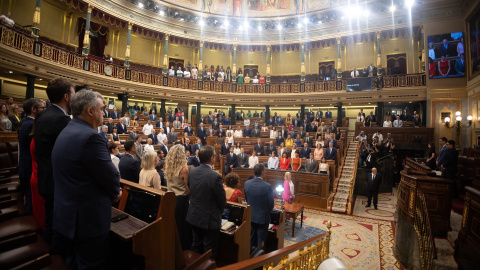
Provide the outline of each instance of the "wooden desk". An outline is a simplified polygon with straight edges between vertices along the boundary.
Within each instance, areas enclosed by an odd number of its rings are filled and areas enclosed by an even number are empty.
[[[134,234],[141,229],[149,225],[147,223],[127,214],[129,217],[123,220],[116,222],[111,222],[111,226],[110,230],[116,235],[124,242],[130,242]],[[126,213],[117,209],[112,206],[111,213],[112,218],[121,214],[126,214]]]
[[[294,203],[296,202],[290,203],[286,202],[283,207],[284,207],[284,211],[287,219],[290,218],[292,219],[292,237],[294,237],[295,226],[295,222],[299,214],[301,214],[301,227],[303,227],[303,217],[304,205],[300,203]],[[281,209],[281,206],[275,205],[276,209]]]
[[[231,202],[227,202],[226,208],[229,204],[230,205],[244,208],[243,212],[242,223],[234,232],[229,233],[221,231],[219,242],[219,250],[217,259],[224,263],[230,264],[235,263],[246,260],[250,259],[250,242],[251,220],[251,206]]]

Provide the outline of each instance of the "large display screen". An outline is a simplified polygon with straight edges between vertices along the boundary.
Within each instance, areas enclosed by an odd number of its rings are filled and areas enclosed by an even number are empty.
[[[347,92],[366,91],[372,91],[372,77],[363,77],[361,78],[355,78],[347,79],[347,85],[346,90]]]
[[[442,78],[463,77],[465,76],[465,58],[464,54],[465,50],[464,36],[462,32],[456,32],[445,34],[428,36],[428,62],[429,78],[434,79]]]

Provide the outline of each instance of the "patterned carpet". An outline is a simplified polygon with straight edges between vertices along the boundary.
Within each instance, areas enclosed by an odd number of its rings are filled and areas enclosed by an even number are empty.
[[[393,255],[392,249],[394,240],[394,229],[392,221],[381,220],[362,217],[351,216],[309,209],[304,209],[304,231],[300,227],[300,222],[296,221],[295,238],[286,235],[285,240],[285,247],[301,241],[305,235],[313,236],[317,232],[311,228],[327,231],[326,225],[327,221],[332,221],[332,237],[330,245],[330,256],[335,257],[341,260],[347,265],[349,269],[363,269],[367,270],[378,269],[403,269]],[[287,221],[286,226],[286,233],[290,235],[291,231],[291,221]]]
[[[394,194],[389,193],[385,193],[379,194],[378,199],[378,210],[375,210],[373,206],[366,208],[365,205],[367,205],[367,196],[356,196],[353,214],[355,216],[392,221],[394,220],[394,216],[396,208],[396,189],[394,189]]]

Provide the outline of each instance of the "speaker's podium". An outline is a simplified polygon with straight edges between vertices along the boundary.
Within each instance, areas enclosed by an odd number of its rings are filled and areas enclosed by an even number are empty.
[[[143,259],[145,269],[215,269],[216,265],[214,261],[210,259],[211,251],[201,255],[188,251],[182,252],[175,220],[175,196],[173,192],[168,192],[147,187],[122,179],[121,182],[123,193],[117,208],[112,207],[112,219],[121,214],[125,214],[129,217],[116,222],[111,222],[111,233],[116,236],[115,238],[129,247],[134,254]],[[124,251],[112,254],[113,260],[124,261],[126,264],[124,256],[128,257],[128,251]],[[132,268],[126,265],[120,265],[120,269]],[[136,268],[135,264],[131,267]],[[116,247],[112,247],[114,251]]]

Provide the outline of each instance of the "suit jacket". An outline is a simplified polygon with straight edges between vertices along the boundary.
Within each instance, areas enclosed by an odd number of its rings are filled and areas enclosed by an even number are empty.
[[[241,154],[237,155],[237,166],[240,167],[242,166],[240,165],[246,165],[243,167],[247,168],[249,167],[248,160],[249,159],[247,154],[243,153],[244,154],[240,153]]]
[[[221,155],[227,155],[229,153],[229,149],[231,146],[227,144],[227,146],[224,142],[221,146]]]
[[[372,173],[368,173],[367,178],[367,191],[370,192],[378,193],[378,190],[380,185],[382,181],[382,176],[381,174],[377,172],[375,179],[372,179],[373,175]]]
[[[300,152],[300,158],[306,158],[308,159],[310,155],[311,151],[311,149],[309,148],[305,148],[303,146]]]
[[[124,123],[123,125],[123,127],[121,123],[117,123],[116,128],[117,126],[117,133],[120,134],[126,134],[127,132],[127,127]]]
[[[276,140],[276,146],[280,146],[281,143],[285,141],[284,137],[278,137],[277,135]]]
[[[163,122],[157,121],[155,126],[158,128],[163,128],[164,126]]]
[[[218,137],[221,132],[223,136],[227,135],[224,133],[226,133],[226,129],[224,128],[220,129],[218,129],[216,133],[216,137],[217,135]]]
[[[300,130],[299,132],[298,130],[298,134],[301,136],[299,137],[303,139],[306,135],[306,132],[304,130]]]
[[[177,140],[177,133],[175,132],[171,132],[167,134],[168,143],[171,144],[175,144],[175,143]]]
[[[136,141],[138,136],[138,134],[132,131],[130,133],[129,131],[128,141]]]
[[[278,135],[278,132],[281,132],[282,137],[287,138],[288,136],[288,130],[286,129],[282,129],[284,130],[278,130],[276,131]]]
[[[249,128],[245,128],[243,131],[243,137],[251,137],[251,132],[253,131]]]
[[[164,133],[167,134],[171,132],[171,127],[170,126],[168,127],[164,127]]]
[[[327,147],[325,155],[325,159],[328,160],[335,160],[336,158],[337,150],[334,146],[332,149],[332,152],[329,147]]]
[[[325,114],[325,118],[332,118],[332,112],[327,111]]]
[[[30,150],[30,144],[33,136],[29,135],[32,129],[34,119],[30,117],[25,117],[21,126],[18,134],[19,146],[19,164],[18,168],[19,172],[19,178],[23,180],[30,182],[32,171],[32,158]]]
[[[193,145],[193,150],[192,148],[193,153],[191,154],[195,155],[196,151],[196,150],[200,150],[200,149],[203,145],[197,143]]]
[[[320,118],[324,117],[323,116],[323,111],[319,110],[321,111],[317,111],[316,115]]]
[[[120,175],[122,179],[124,179],[137,183],[139,183],[139,175],[141,168],[140,169],[141,162],[133,157],[133,156],[129,154],[125,154],[125,156],[124,157],[120,159],[119,166]]]
[[[148,138],[152,139],[152,145],[157,145],[158,143],[157,134],[153,135],[155,134],[152,134],[148,135]]]
[[[110,114],[108,110],[106,109],[104,109],[103,112],[104,119],[108,119]]]
[[[112,111],[110,114],[111,118],[114,119],[119,119],[119,115],[118,111]]]
[[[277,126],[280,126],[284,125],[284,119],[282,118],[278,118],[277,121]]]
[[[245,195],[248,205],[251,205],[252,209],[252,213],[251,222],[259,224],[270,224],[270,213],[274,206],[273,190],[270,184],[263,181],[260,177],[256,177],[252,179],[245,182],[244,189]]]
[[[52,152],[52,161],[55,183],[55,197],[54,206],[53,229],[70,239],[79,238],[87,238],[105,236],[110,232],[111,208],[112,202],[118,195],[120,191],[120,177],[119,173],[113,164],[108,150],[107,143],[101,135],[87,123],[81,119],[75,117],[63,130],[58,137]]]
[[[297,127],[300,126],[300,121],[298,120],[293,120],[292,122],[293,126]]]
[[[254,150],[257,154],[257,156],[263,156],[264,154],[264,145],[262,144],[258,144],[258,143],[254,145]]]
[[[125,126],[129,127],[130,125],[131,119],[128,117],[123,117],[123,119]]]
[[[253,129],[251,133],[251,137],[258,138],[260,137],[260,129]]]
[[[304,138],[304,142],[306,142],[310,148],[313,146],[313,138],[310,136]]]
[[[307,172],[318,173],[319,165],[317,160],[313,159],[313,163],[308,157],[306,160],[305,167],[305,171]]]
[[[50,106],[38,117],[34,135],[35,141],[38,176],[38,189],[41,196],[51,198],[54,194],[54,181],[51,157],[55,142],[58,136],[71,120],[59,107],[53,105]]]
[[[464,73],[465,73],[465,60],[463,60],[463,64],[461,59],[457,59],[455,62],[455,68],[458,74],[459,72]]]
[[[178,122],[176,119],[173,123],[173,127],[176,129],[181,129],[182,125],[182,123],[179,119]]]
[[[205,128],[204,127],[202,132],[202,130],[199,126],[196,131],[196,136],[202,140],[202,141],[206,140],[207,133],[207,129]]]
[[[442,165],[443,165],[444,168],[443,173],[444,177],[450,178],[454,177],[457,171],[458,157],[458,153],[456,149],[446,149],[445,153],[445,157]]]
[[[116,125],[113,123],[107,123],[105,124],[108,128],[108,129],[107,133],[110,134],[113,132],[113,127]],[[117,128],[117,132],[118,134],[118,130]]]
[[[155,114],[149,114],[149,120],[153,122],[156,122],[157,120],[157,115]]]
[[[221,226],[221,217],[226,201],[226,196],[221,175],[215,172],[210,166],[203,164],[190,170],[189,175],[189,185],[191,192],[190,204],[189,207],[186,220],[191,224],[203,229],[213,229],[218,230]]]
[[[270,146],[267,146],[266,153],[266,155],[272,155],[270,154],[274,151],[276,151],[276,147],[272,145],[268,145]]]
[[[170,147],[163,145],[160,147],[160,149],[164,154],[164,156],[167,156],[168,152],[170,149]]]
[[[452,47],[450,44],[446,44],[446,48],[444,44],[442,44],[438,46],[438,49],[440,53],[440,55],[451,55]]]
[[[307,131],[312,132],[317,132],[317,126],[313,125],[310,125]]]
[[[174,122],[176,117],[175,114],[170,114],[168,117],[168,121],[171,123],[173,123]]]
[[[266,123],[268,127],[269,126],[272,126],[273,124],[273,120],[271,119],[267,119]]]
[[[208,128],[207,127],[206,132],[207,137],[214,136],[216,136],[216,131],[212,128]]]
[[[194,165],[192,166],[197,167],[201,165],[201,164],[198,157],[197,156],[193,156],[188,158],[187,165]]]
[[[191,127],[185,127],[184,130],[184,134],[185,132],[189,135],[187,136],[192,136],[193,134],[193,128]]]
[[[302,126],[304,131],[308,131],[310,126],[309,124],[304,122],[304,123],[301,124],[301,126]]]
[[[230,125],[231,124],[231,120],[229,119],[225,119],[224,122],[225,125]]]

